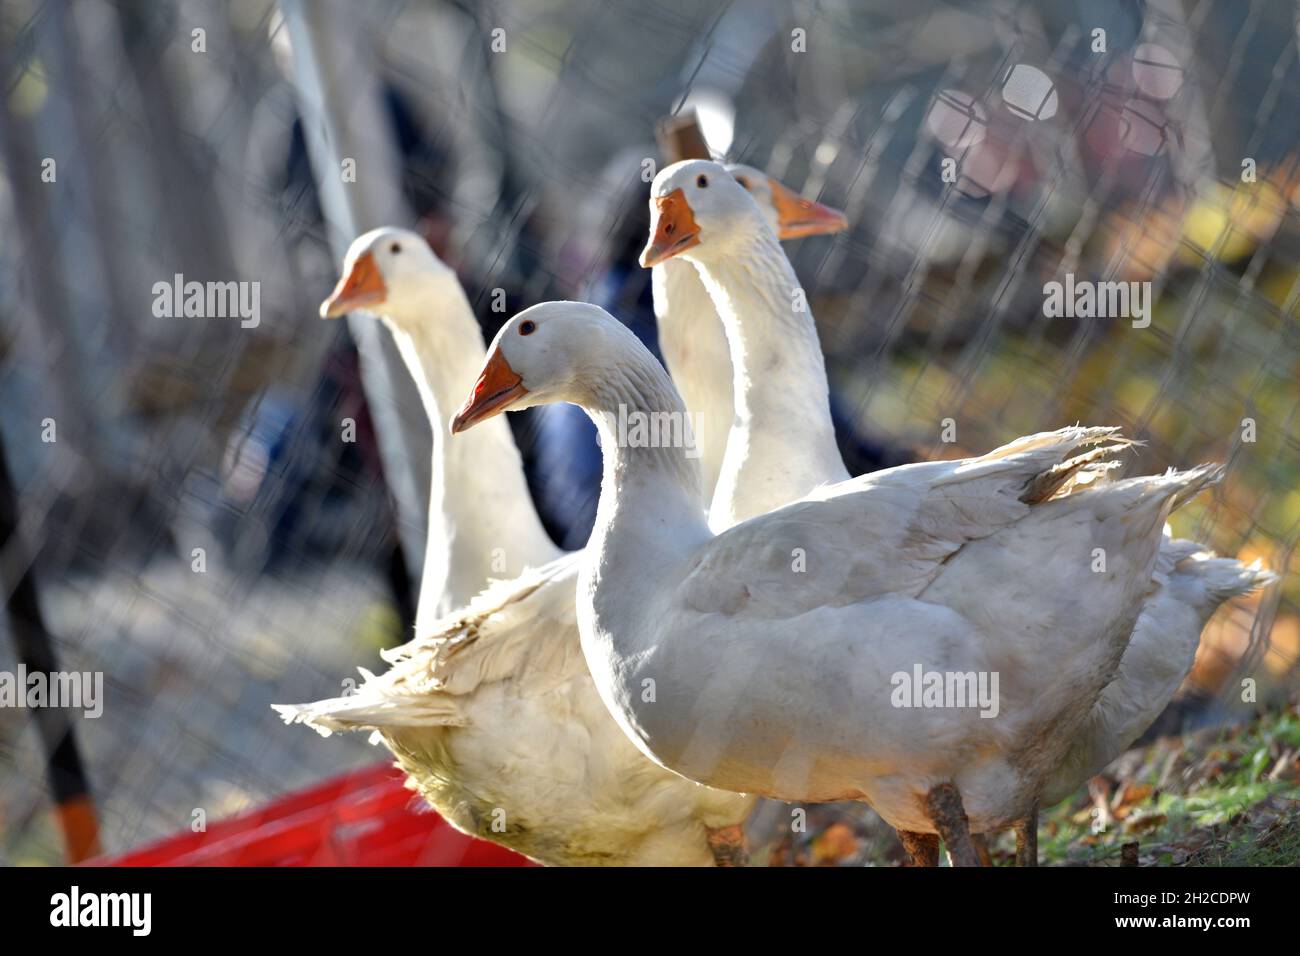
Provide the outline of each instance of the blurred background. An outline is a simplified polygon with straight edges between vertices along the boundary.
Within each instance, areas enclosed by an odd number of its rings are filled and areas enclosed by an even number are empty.
[[[56,863],[69,853],[54,804],[93,806],[97,850],[114,854],[192,827],[196,809],[214,821],[387,756],[360,737],[322,738],[279,723],[268,704],[328,697],[411,627],[423,548],[430,439],[421,404],[385,333],[375,322],[321,323],[315,314],[354,235],[385,222],[416,227],[460,274],[488,335],[523,306],[556,297],[600,301],[654,344],[648,273],[634,263],[646,233],[644,161],[664,162],[654,136],[661,118],[695,113],[713,154],[751,164],[849,215],[850,232],[788,245],[819,322],[846,453],[855,470],[982,451],[1022,434],[1073,423],[1115,424],[1145,443],[1130,459],[1134,470],[1227,461],[1228,480],[1175,516],[1175,532],[1283,573],[1281,585],[1222,610],[1206,633],[1194,672],[1157,732],[1231,739],[1269,708],[1284,723],[1251,740],[1232,813],[1295,787],[1300,775],[1300,582],[1290,571],[1300,525],[1300,7],[1293,0],[841,2],[343,0],[3,0],[0,9],[0,432],[8,481],[0,482],[6,610],[0,672],[39,662],[104,673],[106,702],[101,719],[0,707],[0,863]],[[564,546],[580,546],[590,525],[598,459],[587,423],[559,410],[513,418],[550,531]],[[1043,284],[1063,277],[1151,282],[1151,322],[1044,317]],[[865,810],[755,848],[770,863],[887,859]],[[261,320],[157,316],[154,285],[184,280],[259,282]],[[1061,818],[1062,836],[1086,835],[1095,792]],[[507,311],[492,311],[493,289],[506,290]]]

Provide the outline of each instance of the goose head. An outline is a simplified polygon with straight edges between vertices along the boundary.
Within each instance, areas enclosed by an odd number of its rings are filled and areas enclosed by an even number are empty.
[[[555,402],[583,404],[590,394],[590,383],[599,381],[609,372],[611,361],[635,336],[602,308],[587,303],[560,301],[537,304],[517,314],[503,326],[491,344],[486,362],[468,400],[452,420],[451,431],[456,434],[500,413]]]
[[[847,223],[842,213],[801,197],[750,167],[733,167],[747,185],[742,185],[725,166],[706,160],[685,160],[662,169],[653,181],[651,191],[651,237],[641,256],[641,264],[648,268],[681,254],[691,259],[711,255],[724,255],[766,228],[784,239],[842,230]]]
[[[427,313],[430,293],[436,294],[440,283],[456,282],[454,271],[439,259],[422,237],[409,230],[393,227],[382,227],[363,234],[353,241],[345,257],[342,277],[331,294],[320,306],[321,318],[332,318],[357,310],[371,312],[400,327],[409,319],[414,321]]]
[[[742,188],[748,192],[759,207],[773,232],[783,241],[809,236],[837,233],[847,228],[848,220],[841,211],[805,198],[760,170],[744,164],[726,164],[725,168]]]

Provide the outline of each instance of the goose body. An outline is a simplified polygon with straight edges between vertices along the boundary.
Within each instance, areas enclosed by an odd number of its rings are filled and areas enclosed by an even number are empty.
[[[740,191],[721,181],[716,163],[689,162],[665,169],[655,181],[654,196],[665,199],[680,231],[669,241],[648,247],[657,269],[681,258],[695,265],[725,329],[733,361],[737,414],[713,499],[709,522],[716,530],[808,494],[821,484],[843,481],[848,474],[832,444],[825,372],[811,314],[790,306],[798,281],[761,215],[754,216]],[[1092,706],[1062,761],[1047,781],[1044,799],[1051,802],[1073,791],[1135,740],[1164,708],[1190,669],[1203,625],[1221,602],[1272,581],[1269,572],[1209,554],[1196,544],[1164,539],[1158,567],[1114,679]],[[1097,470],[1091,479],[1105,481],[1106,470]],[[697,232],[693,242],[682,235]]]
[[[326,735],[339,731],[375,731],[424,798],[456,827],[552,865],[709,865],[739,852],[740,827],[755,798],[700,786],[651,763],[628,741],[600,701],[581,652],[574,604],[580,553],[563,555],[547,540],[528,497],[516,448],[504,419],[482,434],[446,442],[451,393],[474,379],[485,355],[481,333],[457,279],[418,236],[403,230],[383,229],[357,238],[345,264],[345,277],[322,311],[333,315],[359,307],[382,314],[420,387],[436,440],[429,553],[436,559],[423,587],[445,589],[440,605],[458,609],[436,618],[423,602],[417,639],[385,654],[390,670],[371,675],[350,696],[276,708],[287,722],[304,722]]]
[[[1069,428],[1024,438],[980,458],[906,466],[821,488],[805,498],[714,535],[700,506],[698,465],[680,448],[619,446],[616,424],[619,409],[674,415],[686,413],[665,372],[627,330],[594,306],[551,302],[522,312],[503,327],[490,351],[481,387],[452,426],[461,431],[506,408],[568,400],[585,408],[601,430],[605,467],[597,525],[579,572],[579,621],[583,650],[601,697],[629,738],[657,763],[710,786],[797,801],[868,800],[896,828],[936,832],[926,795],[954,784],[976,831],[1003,827],[1033,811],[1043,781],[1118,665],[1146,593],[1168,511],[1217,477],[1213,468],[1105,483],[1084,480],[1124,446],[1112,429]],[[927,672],[1001,674],[996,717],[970,707],[901,707],[897,680],[920,664]],[[1094,548],[1107,551],[1107,573],[1086,572]]]

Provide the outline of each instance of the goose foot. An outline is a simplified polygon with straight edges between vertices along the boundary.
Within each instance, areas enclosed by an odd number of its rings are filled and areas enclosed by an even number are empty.
[[[973,833],[971,837],[980,865],[985,867],[989,867],[993,865],[987,841],[985,835],[981,833]]]
[[[898,830],[898,837],[909,857],[909,861],[903,865],[913,867],[937,867],[938,863],[939,843],[938,835],[912,831]]]
[[[1016,865],[1022,867],[1034,867],[1038,866],[1037,849],[1037,828],[1038,820],[1036,806],[1029,816],[1013,825],[1016,838]]]
[[[943,840],[952,866],[969,867],[978,867],[980,863],[971,835],[968,821],[960,795],[953,784],[941,784],[932,788],[925,796],[925,811]]]
[[[749,859],[743,826],[738,823],[727,827],[706,828],[707,841],[717,867],[736,867],[748,865]]]

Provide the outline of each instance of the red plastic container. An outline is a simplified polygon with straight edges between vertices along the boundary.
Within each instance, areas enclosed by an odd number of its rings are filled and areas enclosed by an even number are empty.
[[[86,863],[93,866],[531,866],[531,861],[503,847],[464,835],[424,805],[418,796],[403,786],[403,775],[387,764],[345,774],[279,798],[248,813],[210,824],[205,832],[183,832],[116,856],[100,856]]]

